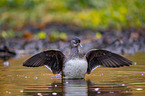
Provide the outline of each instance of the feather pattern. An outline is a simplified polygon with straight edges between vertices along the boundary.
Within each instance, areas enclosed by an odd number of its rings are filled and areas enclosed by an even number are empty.
[[[62,70],[63,63],[65,55],[64,57],[64,55],[61,51],[57,50],[47,50],[45,51],[44,51],[33,56],[27,60],[23,63],[23,66],[32,67],[37,67],[41,66],[46,65],[51,69],[54,74],[57,74],[61,72]]]
[[[88,61],[88,66],[87,73],[90,74],[92,70],[98,66],[102,65],[100,66],[111,67],[116,67],[127,66],[132,65],[132,62],[129,60],[119,55],[106,50],[101,50],[93,49],[86,54],[87,63]]]
[[[49,69],[55,74],[62,72],[62,76],[66,78],[84,78],[84,77],[86,73],[89,74],[95,69],[99,66],[110,67],[116,67],[127,66],[132,65],[132,62],[129,60],[119,55],[106,50],[101,50],[93,49],[88,52],[85,56],[86,60],[80,56],[80,54],[78,48],[81,44],[79,43],[81,42],[79,38],[75,37],[75,38],[71,40],[71,47],[72,51],[69,57],[67,58],[66,59],[64,55],[61,51],[57,50],[47,50],[37,54],[33,56],[27,60],[23,63],[23,66],[32,67],[46,66]]]

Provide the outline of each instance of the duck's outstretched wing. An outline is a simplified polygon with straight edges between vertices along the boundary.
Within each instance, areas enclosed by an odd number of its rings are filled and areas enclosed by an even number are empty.
[[[62,68],[65,56],[64,55],[61,51],[57,50],[47,50],[45,51],[44,51],[35,55],[31,57],[23,63],[23,66],[32,67],[37,67],[45,65],[49,67],[54,74],[57,74],[61,72],[62,70]]]
[[[94,50],[90,50],[86,55],[86,57],[88,64],[87,74],[90,74],[92,71],[94,69],[98,66],[113,67],[127,66],[132,65],[132,62],[129,60],[119,55],[106,50],[102,50],[92,49]]]

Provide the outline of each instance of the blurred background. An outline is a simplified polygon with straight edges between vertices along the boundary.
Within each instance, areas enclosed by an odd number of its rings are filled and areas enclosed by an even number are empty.
[[[69,95],[76,94],[75,96],[94,96],[98,95],[105,96],[145,96],[145,52],[145,0],[0,0],[0,96],[40,96]],[[70,52],[70,40],[75,36],[79,37],[82,40],[81,45],[82,43],[81,53],[85,54],[91,49],[103,49],[111,51],[122,55],[133,62],[130,67],[114,68],[110,68],[100,67],[93,71],[90,75],[86,75],[85,79],[77,81],[73,80],[70,80],[62,82],[60,75],[55,75],[45,67],[33,68],[22,67],[23,62],[33,55],[44,50],[51,49],[58,49],[62,51],[67,57]]]
[[[141,52],[145,51],[145,38],[144,40],[145,32],[145,11],[144,13],[145,7],[145,1],[143,0],[84,0],[1,0],[0,3],[0,48],[3,49],[3,46],[7,46],[9,48],[14,49],[18,53],[22,54],[26,53],[32,54],[42,50],[49,49],[64,49],[61,45],[66,44],[67,45],[63,47],[68,47],[68,42],[72,37],[77,36],[81,38],[84,45],[84,52],[90,49],[95,48],[102,48],[106,49],[122,54],[126,53],[130,54],[134,54],[136,52]]]
[[[115,29],[120,30],[123,28],[130,28],[132,27],[137,28],[144,27],[145,25],[145,12],[144,14],[145,6],[144,8],[145,1],[143,0],[126,0],[128,1],[120,0],[91,0],[40,0],[1,0],[0,7],[0,21],[1,31],[6,30],[13,30],[17,32],[25,29],[29,26],[33,26],[41,28],[45,27],[48,23],[53,22],[57,22],[65,24],[73,24],[83,28],[106,29],[110,28],[110,27]]]

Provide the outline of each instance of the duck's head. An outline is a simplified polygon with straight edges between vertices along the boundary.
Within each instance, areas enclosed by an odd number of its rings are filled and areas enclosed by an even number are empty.
[[[78,46],[82,47],[81,42],[81,41],[78,37],[74,37],[71,41],[71,46],[74,47],[78,47]]]

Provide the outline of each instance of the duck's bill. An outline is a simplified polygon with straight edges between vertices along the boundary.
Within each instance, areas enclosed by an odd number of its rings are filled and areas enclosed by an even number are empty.
[[[78,46],[83,47],[80,42],[78,45]]]

